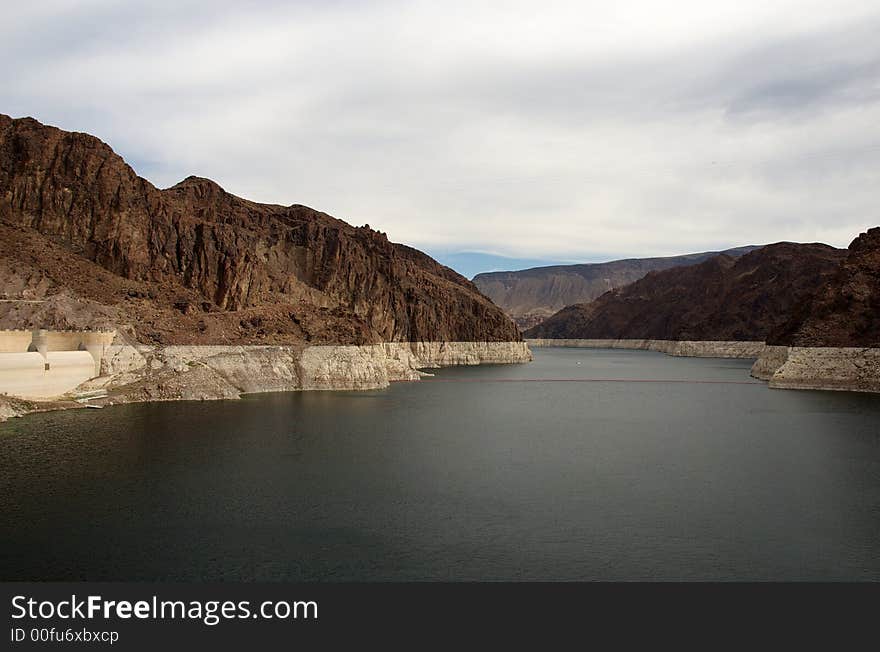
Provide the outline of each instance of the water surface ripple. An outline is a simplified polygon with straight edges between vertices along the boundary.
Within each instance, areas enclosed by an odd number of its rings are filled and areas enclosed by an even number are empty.
[[[312,392],[254,395],[239,401],[146,404],[42,414],[0,424],[0,579],[177,580],[651,580],[708,579],[880,580],[880,397],[865,394],[772,390],[748,377],[748,361],[675,358],[645,351],[537,349],[534,364],[441,369],[434,378],[370,392]]]

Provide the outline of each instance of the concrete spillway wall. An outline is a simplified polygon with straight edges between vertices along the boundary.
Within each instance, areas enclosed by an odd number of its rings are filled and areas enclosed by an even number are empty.
[[[0,393],[31,399],[48,399],[60,396],[73,389],[84,381],[99,375],[102,358],[115,337],[115,331],[52,331],[41,329],[33,331],[19,330],[0,330]]]
[[[50,352],[84,350],[89,352],[94,360],[95,376],[100,374],[101,361],[107,348],[112,342],[115,336],[115,331],[53,331],[41,329],[33,331],[30,350],[35,350],[45,356]]]
[[[0,353],[0,393],[27,399],[51,399],[63,395],[94,376],[94,359],[88,351],[57,351],[49,353],[47,357],[37,352],[11,353]]]
[[[26,330],[0,330],[0,353],[20,353],[27,352],[32,341],[32,331]]]

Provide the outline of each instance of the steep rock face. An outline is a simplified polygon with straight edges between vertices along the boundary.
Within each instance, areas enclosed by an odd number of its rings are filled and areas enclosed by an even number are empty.
[[[697,265],[650,273],[639,281],[606,293],[591,303],[569,306],[524,334],[530,338],[630,339],[705,341],[759,341],[772,340],[792,331],[817,289],[836,272],[845,252],[820,244],[779,243],[761,248],[736,259],[726,255],[719,255]]]
[[[138,176],[110,147],[91,135],[61,131],[28,118],[14,119],[0,114],[0,227],[8,244],[2,252],[0,275],[33,299],[57,303],[59,295],[93,307],[83,314],[101,313],[101,320],[130,323],[136,338],[163,343],[299,341],[357,343],[387,341],[520,341],[516,326],[469,281],[420,252],[389,241],[386,236],[367,227],[355,227],[307,207],[258,204],[231,195],[211,180],[191,177],[164,191]],[[36,319],[34,311],[52,312],[49,306],[36,306],[31,310],[20,305],[0,312],[0,322],[9,328]]]
[[[93,404],[163,400],[201,400],[238,398],[243,393],[304,390],[355,390],[384,388],[392,381],[418,380],[426,374],[418,369],[437,366],[494,363],[518,363],[531,361],[531,354],[525,342],[395,342],[369,345],[271,346],[188,346],[114,345],[108,348],[103,361],[103,375],[80,385],[80,391],[107,393]]]
[[[610,290],[626,285],[644,277],[647,273],[682,266],[698,264],[720,253],[724,253],[735,258],[758,247],[746,246],[719,252],[705,252],[678,256],[620,260],[603,263],[539,267],[520,271],[483,273],[474,277],[474,282],[481,291],[514,318],[521,329],[525,330],[534,326],[565,306],[589,302]]]
[[[531,347],[552,347],[604,349],[646,350],[659,352],[678,357],[752,358],[757,358],[763,355],[768,347],[761,341],[704,341],[617,339],[531,339],[526,342]]]
[[[837,271],[818,291],[790,336],[782,337],[779,342],[796,346],[847,347],[880,347],[880,227],[875,227],[860,235],[850,244],[847,255]]]

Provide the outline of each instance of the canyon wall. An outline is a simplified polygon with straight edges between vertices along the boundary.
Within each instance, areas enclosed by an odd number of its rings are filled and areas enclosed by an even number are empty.
[[[789,347],[785,346],[771,345],[766,345],[760,352],[751,369],[751,375],[756,378],[763,380],[769,380],[773,375],[787,360]]]
[[[846,252],[821,244],[775,243],[735,258],[721,254],[696,265],[653,272],[636,282],[604,294],[593,302],[568,306],[524,334],[528,338],[603,339],[706,341],[765,341],[785,337],[796,325],[817,289],[838,270]]]
[[[753,366],[752,375],[767,380],[771,388],[838,390],[880,392],[880,228],[875,227],[861,234],[849,245],[846,256],[834,274],[821,285],[793,321],[789,332],[771,342]]]
[[[533,357],[526,342],[394,342],[368,345],[177,345],[163,346],[117,343],[105,348],[99,376],[95,377],[93,359],[88,351],[50,352],[48,357],[57,368],[56,376],[47,381],[44,369],[45,358],[38,352],[4,353],[6,367],[0,365],[0,420],[36,411],[77,407],[75,400],[99,406],[117,403],[150,401],[236,399],[247,393],[319,390],[362,390],[386,388],[394,381],[415,381],[428,374],[421,369],[461,365],[526,363]],[[33,403],[19,399],[33,399],[41,402]]]
[[[531,360],[531,354],[525,342],[429,342],[407,343],[395,342],[370,345],[269,346],[249,345],[180,346],[114,345],[107,350],[102,367],[102,376],[80,386],[83,391],[106,390],[108,395],[102,402],[122,402],[160,400],[199,400],[237,398],[244,393],[305,390],[359,390],[384,388],[394,381],[417,380],[425,374],[420,369],[457,365],[523,363]]]
[[[415,249],[392,241],[367,225],[357,227],[305,206],[260,204],[232,195],[211,180],[192,176],[163,191],[137,175],[109,146],[89,134],[66,132],[29,118],[14,119],[0,114],[0,280],[4,293],[20,301],[0,304],[0,328],[112,328],[130,332],[136,341],[160,344],[372,344],[390,341],[521,341],[517,326],[467,279]]]
[[[880,227],[874,227],[861,234],[850,243],[845,258],[832,275],[815,293],[810,302],[806,304],[789,336],[770,343],[785,344],[798,347],[880,348]]]
[[[607,349],[651,350],[673,356],[756,359],[750,371],[753,377],[768,381],[769,387],[777,389],[806,389],[867,392],[880,392],[880,348],[852,347],[792,347],[766,344],[762,342],[716,341],[627,340],[575,339],[527,339],[527,343],[533,347],[561,347]]]
[[[765,348],[764,342],[750,341],[689,341],[634,339],[541,339],[526,339],[529,346],[540,347],[564,347],[583,348],[648,350],[664,353],[672,356],[689,357],[750,358],[758,358]]]
[[[777,243],[734,259],[721,255],[694,266],[650,273],[640,281],[606,294],[589,304],[569,306],[525,334],[530,345],[644,349],[678,355],[756,358],[751,375],[768,381],[769,387],[864,391],[880,391],[880,245],[880,227],[863,232],[844,252],[821,244]]]
[[[515,324],[468,280],[418,250],[392,241],[367,225],[357,227],[307,207],[260,204],[232,195],[211,180],[192,176],[163,191],[137,175],[109,146],[89,134],[66,132],[29,118],[14,119],[0,114],[0,329],[0,355],[7,356],[7,371],[0,360],[0,392],[43,399],[107,394],[104,401],[233,398],[248,392],[324,389],[361,389],[385,387],[390,381],[419,379],[421,368],[460,364],[523,362],[531,357]]]
[[[548,266],[515,271],[486,272],[476,275],[473,280],[477,288],[508,313],[523,331],[536,325],[566,306],[592,301],[607,291],[626,285],[642,278],[650,272],[681,266],[695,265],[723,252],[733,258],[758,248],[752,245],[719,252],[704,252],[677,256],[627,259],[598,263]]]
[[[768,346],[752,367],[752,376],[767,380],[770,388],[830,390],[869,392],[880,392],[880,348],[848,347],[798,347]]]

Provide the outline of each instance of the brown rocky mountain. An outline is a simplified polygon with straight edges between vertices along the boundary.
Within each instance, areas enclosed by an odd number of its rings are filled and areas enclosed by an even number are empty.
[[[116,326],[128,330],[140,341],[167,343],[359,343],[386,341],[520,341],[520,335],[513,322],[468,280],[415,249],[390,242],[385,235],[367,227],[356,227],[307,207],[258,204],[229,194],[211,180],[191,177],[163,191],[136,174],[109,146],[91,135],[63,131],[28,118],[14,119],[0,114],[0,282],[6,298],[30,300],[0,303],[0,328]]]
[[[835,274],[847,252],[821,244],[779,243],[763,247],[737,258],[724,254],[715,256],[699,264],[650,273],[632,284],[607,292],[591,303],[569,306],[525,333],[528,338],[708,340],[772,341],[789,338],[810,308],[810,303],[818,288]]]
[[[643,277],[650,272],[681,266],[698,264],[720,253],[735,257],[756,249],[756,246],[744,246],[720,252],[705,252],[677,256],[619,260],[602,263],[537,267],[526,270],[484,273],[476,275],[473,280],[478,288],[511,316],[523,330],[536,325],[563,307],[591,301],[609,290],[629,284]]]
[[[875,227],[860,235],[850,244],[846,257],[836,272],[817,292],[792,335],[779,343],[792,344],[798,346],[849,347],[880,347],[880,227]]]

